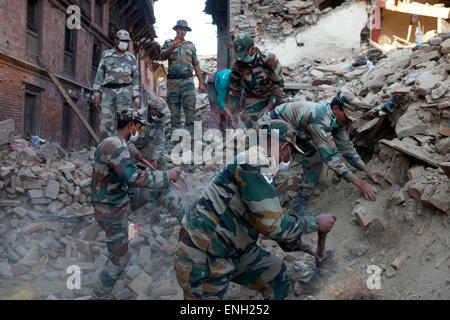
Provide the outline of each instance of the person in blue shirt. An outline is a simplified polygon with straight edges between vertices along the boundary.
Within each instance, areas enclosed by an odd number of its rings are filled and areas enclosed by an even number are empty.
[[[210,113],[210,117],[209,128],[213,128],[221,130],[222,134],[224,135],[228,126],[229,121],[233,116],[229,106],[231,101],[229,95],[230,89],[229,84],[229,80],[231,69],[226,69],[222,70],[219,70],[212,74],[207,83],[207,89],[210,106],[211,110]]]

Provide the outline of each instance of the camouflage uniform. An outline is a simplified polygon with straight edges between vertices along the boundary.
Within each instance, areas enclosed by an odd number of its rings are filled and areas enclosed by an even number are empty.
[[[136,210],[148,202],[155,199],[150,189],[169,189],[169,179],[167,171],[143,171],[138,169],[131,160],[126,142],[121,136],[113,136],[105,139],[99,144],[95,152],[91,186],[91,196],[95,218],[101,229],[106,233],[109,258],[101,274],[97,285],[93,292],[94,297],[103,297],[109,294],[118,278],[125,269],[129,261],[128,248],[128,218],[130,210]],[[183,204],[178,196],[178,202],[172,201],[172,209],[177,214],[183,214]]]
[[[266,107],[270,101],[275,108],[280,102],[284,85],[281,65],[275,55],[270,53],[261,53],[258,49],[254,61],[250,63],[245,63],[239,60],[235,60],[232,65],[230,79],[230,94],[235,110],[241,96],[241,90],[244,90],[245,107],[241,112],[241,119],[247,128],[251,128],[255,127],[255,123],[258,119],[259,112]],[[241,38],[248,42],[249,35],[242,35]],[[235,41],[235,48],[240,45],[238,37]],[[244,48],[250,44],[241,44]]]
[[[136,103],[140,103],[140,91],[138,65],[135,56],[131,53],[127,51],[121,56],[118,55],[115,48],[104,51],[99,65],[93,86],[94,95],[97,97],[101,95],[101,109],[100,138],[101,140],[109,136],[112,136],[116,128],[116,114],[124,109],[132,107],[133,98]]]
[[[193,131],[194,127],[196,100],[196,96],[194,82],[192,78],[193,74],[193,66],[198,65],[199,63],[197,56],[195,45],[189,41],[185,41],[180,47],[176,48],[168,58],[169,62],[167,86],[167,100],[171,114],[171,120],[172,128],[180,128],[181,124],[180,115],[182,106],[185,113],[186,120],[185,127],[188,130]],[[173,40],[166,40],[161,49],[161,55],[170,48],[173,46]]]
[[[202,195],[184,216],[180,233],[180,240],[174,264],[178,282],[183,289],[185,299],[223,299],[230,281],[232,281],[258,291],[267,299],[283,299],[289,294],[290,284],[285,264],[275,256],[259,247],[256,242],[260,233],[278,242],[285,251],[310,250],[311,245],[301,240],[301,235],[318,230],[317,220],[314,216],[301,217],[283,213],[279,200],[268,173],[271,159],[262,147],[253,147],[239,155],[222,170],[207,186]],[[295,131],[291,128],[293,136],[295,142]]]
[[[135,158],[140,151],[143,157],[149,161],[158,160],[158,168],[164,168],[167,166],[167,162],[162,153],[165,147],[165,117],[158,120],[152,120],[149,126],[147,126],[144,133],[139,137],[137,141],[133,143],[129,142],[129,150],[132,157]],[[163,114],[165,114],[166,102],[161,97],[154,97],[150,100],[149,105]],[[148,120],[148,108],[146,108],[143,117]]]
[[[329,103],[320,104],[309,102],[294,102],[281,105],[275,108],[272,113],[272,118],[277,118],[285,121],[292,125],[297,131],[297,144],[306,155],[293,158],[303,165],[303,176],[300,185],[299,194],[310,196],[318,184],[323,165],[323,162],[338,175],[343,177],[350,182],[356,177],[354,175],[340,158],[340,152],[351,165],[360,170],[365,164],[355,149],[349,137],[349,127],[342,127],[338,125],[332,111]]]

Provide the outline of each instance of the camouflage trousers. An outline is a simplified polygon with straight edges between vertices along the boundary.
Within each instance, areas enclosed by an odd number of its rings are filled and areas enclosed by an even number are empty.
[[[230,282],[236,283],[261,293],[265,299],[283,299],[288,296],[290,289],[290,282],[285,264],[276,256],[260,248],[256,244],[250,247],[238,258],[223,258],[213,257],[200,250],[190,247],[181,242],[179,242],[177,251],[174,262],[177,280],[184,293],[184,298],[188,300],[207,299],[224,299]]]
[[[152,190],[141,188],[136,188],[130,189],[130,202],[127,206],[118,208],[112,207],[108,204],[94,203],[95,218],[99,226],[106,234],[106,240],[108,252],[108,259],[99,277],[99,281],[93,291],[94,296],[101,298],[108,295],[112,290],[116,282],[128,265],[130,258],[128,250],[128,219],[130,212],[139,209],[148,202],[159,201],[163,207],[170,211],[175,217],[184,216],[184,205],[181,198],[171,186],[161,190]]]
[[[194,130],[194,125],[196,106],[196,96],[194,83],[192,78],[187,78],[183,79],[167,79],[167,100],[171,115],[171,121],[172,129],[181,128],[181,108],[183,108],[185,115],[185,128],[191,132]]]
[[[126,108],[132,107],[132,85],[122,88],[117,89],[113,89],[104,87],[102,92],[101,101],[100,130],[100,134],[99,138],[102,140],[108,137],[113,135],[117,128],[116,114]]]
[[[240,112],[240,116],[242,121],[247,129],[251,128],[255,128],[257,127],[256,123],[260,117],[259,115],[260,111],[264,109],[267,105],[269,103],[269,99],[245,98],[245,105],[244,109]]]

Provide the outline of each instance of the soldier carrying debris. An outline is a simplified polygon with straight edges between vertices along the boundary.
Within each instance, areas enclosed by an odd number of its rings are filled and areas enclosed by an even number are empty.
[[[247,128],[252,128],[260,117],[265,113],[270,111],[280,103],[284,84],[281,65],[275,55],[271,53],[262,53],[254,44],[253,40],[249,34],[239,34],[234,41],[234,55],[236,59],[233,63],[229,82],[230,88],[230,94],[233,105],[232,109],[237,110],[239,106],[242,89],[245,100],[245,106],[241,113],[241,119]]]
[[[152,97],[148,104],[147,110],[145,110],[143,117],[146,118],[149,123],[144,132],[135,142],[129,142],[129,148],[131,156],[138,159],[140,153],[143,158],[149,161],[153,168],[163,169],[167,166],[167,162],[162,154],[165,143],[165,123],[166,102],[160,97]]]
[[[143,171],[137,168],[131,160],[127,145],[127,141],[138,136],[143,125],[150,125],[135,109],[125,109],[118,116],[117,134],[102,141],[98,146],[95,152],[91,186],[91,196],[95,214],[95,219],[102,230],[106,232],[107,244],[109,258],[99,278],[99,282],[92,292],[93,299],[112,299],[111,292],[117,280],[126,267],[129,261],[128,248],[128,217],[131,210],[136,210],[148,202],[154,200],[154,189],[171,189],[169,182],[178,180],[180,172],[174,169],[167,171]],[[168,192],[173,199],[167,203],[171,204],[169,210],[178,215],[184,213],[183,204],[179,196],[174,192]]]
[[[117,31],[115,42],[116,46],[112,49],[104,51],[101,58],[93,86],[94,96],[95,96],[94,105],[97,109],[100,105],[101,110],[100,135],[100,139],[104,139],[107,137],[112,136],[116,127],[116,113],[120,112],[132,105],[132,101],[134,98],[134,108],[138,109],[140,104],[140,90],[138,65],[135,56],[127,50],[130,39],[128,31],[123,30]]]
[[[299,190],[294,202],[292,212],[308,214],[307,210],[307,204],[310,196],[318,185],[321,172],[324,163],[338,175],[343,177],[360,188],[365,198],[371,200],[376,200],[376,190],[374,186],[355,176],[340,159],[339,151],[350,164],[359,170],[363,170],[374,183],[379,183],[377,177],[384,177],[380,171],[370,171],[357,152],[349,138],[349,124],[357,119],[360,115],[357,109],[360,102],[354,94],[345,89],[338,92],[331,103],[320,104],[308,102],[295,102],[283,104],[274,109],[267,115],[267,119],[259,120],[262,124],[273,119],[281,119],[292,125],[297,130],[297,143],[305,155],[295,160],[302,164],[303,172]]]
[[[185,299],[223,299],[230,281],[237,283],[260,292],[265,299],[285,299],[290,292],[290,283],[285,264],[275,256],[259,247],[256,242],[260,233],[269,238],[277,241],[284,250],[289,251],[303,250],[315,256],[318,262],[321,259],[311,245],[301,239],[302,235],[318,230],[323,233],[330,231],[336,218],[328,213],[315,216],[290,215],[283,212],[275,189],[271,183],[273,177],[277,172],[277,163],[288,162],[292,153],[299,149],[295,144],[295,131],[288,123],[274,119],[267,127],[269,135],[274,135],[278,140],[274,146],[268,141],[266,149],[258,146],[252,147],[238,155],[232,162],[228,163],[212,182],[207,185],[201,196],[184,216],[180,233],[180,239],[174,265],[178,282],[183,289]]]

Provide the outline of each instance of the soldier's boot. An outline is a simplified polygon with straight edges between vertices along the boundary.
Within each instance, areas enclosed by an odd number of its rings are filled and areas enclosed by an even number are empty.
[[[312,216],[313,214],[307,210],[307,207],[310,196],[299,192],[294,200],[293,206],[290,212],[290,214],[298,216]]]

